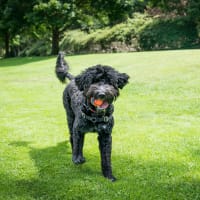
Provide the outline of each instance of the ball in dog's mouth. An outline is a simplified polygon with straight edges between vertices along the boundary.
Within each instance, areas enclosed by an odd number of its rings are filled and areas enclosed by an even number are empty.
[[[91,102],[93,106],[94,104],[94,106],[99,108],[100,109],[106,109],[109,105],[110,104],[106,101],[102,99],[97,99],[91,98]]]

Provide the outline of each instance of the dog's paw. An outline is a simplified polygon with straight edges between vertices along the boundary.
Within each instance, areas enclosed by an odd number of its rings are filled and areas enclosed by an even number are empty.
[[[117,179],[112,175],[104,175],[104,177],[108,179],[112,182],[115,182]]]
[[[80,156],[76,157],[73,157],[72,160],[74,164],[82,164],[86,161],[84,157]]]
[[[117,179],[113,176],[110,178],[108,179],[112,182],[115,182]]]
[[[109,176],[111,177],[107,177],[111,182],[115,182],[117,179],[113,176]]]

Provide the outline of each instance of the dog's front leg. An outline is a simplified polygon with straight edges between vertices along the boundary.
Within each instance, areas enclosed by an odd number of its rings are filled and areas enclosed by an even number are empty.
[[[85,162],[85,158],[83,156],[83,151],[84,137],[84,133],[79,132],[81,131],[74,130],[73,133],[72,137],[73,141],[72,150],[72,161],[76,164],[81,164]]]
[[[101,157],[101,162],[102,172],[104,176],[105,177],[111,180],[111,181],[115,181],[117,179],[112,175],[111,158],[112,141],[112,139],[111,134],[99,133],[98,139],[99,141],[99,146]]]

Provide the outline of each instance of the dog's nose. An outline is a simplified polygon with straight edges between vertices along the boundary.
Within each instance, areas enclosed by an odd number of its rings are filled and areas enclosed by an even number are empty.
[[[97,96],[101,99],[104,99],[105,98],[105,94],[103,93],[101,93]]]

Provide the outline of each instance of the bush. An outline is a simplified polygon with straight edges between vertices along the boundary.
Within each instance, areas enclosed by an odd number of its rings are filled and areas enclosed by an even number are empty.
[[[195,23],[190,21],[185,17],[179,17],[172,19],[164,19],[160,18],[156,19],[149,17],[144,14],[134,14],[133,18],[129,19],[125,22],[112,27],[108,27],[103,29],[97,30],[89,34],[78,30],[66,32],[65,36],[61,43],[61,49],[69,53],[108,52],[121,52],[130,51],[147,50],[170,49],[190,48],[199,46],[198,34]]]
[[[112,51],[116,52],[125,51],[134,51],[139,49],[138,36],[139,31],[151,21],[151,19],[145,15],[139,14],[135,14],[132,19],[128,19],[126,22],[116,25],[115,26],[97,30],[89,34],[78,30],[66,32],[64,38],[61,42],[61,49],[69,53],[75,53],[96,52],[108,52]]]
[[[47,40],[46,38],[42,40],[43,39],[41,39],[34,42],[32,40],[31,45],[27,45],[26,48],[23,49],[20,53],[21,56],[41,56],[50,55],[51,51],[51,44],[50,40]]]
[[[141,49],[146,50],[167,49],[172,49],[189,48],[193,47],[198,44],[198,34],[194,23],[190,21],[185,18],[177,18],[173,19],[157,19],[152,22],[153,23],[148,24],[145,28],[140,31],[139,36],[139,42]]]
[[[102,29],[94,30],[89,33],[79,30],[73,30],[64,33],[64,37],[60,43],[60,49],[68,54],[81,53],[110,52],[127,52],[143,50],[175,49],[197,47],[199,46],[198,27],[196,24],[185,17],[179,17],[167,19],[150,17],[146,14],[136,13],[125,22],[111,27],[107,27]],[[38,35],[34,29],[33,34],[20,38],[14,38],[12,45],[12,51],[14,55],[29,56],[39,56],[50,55],[51,47],[50,33],[43,28]],[[0,48],[0,56],[4,53]]]

